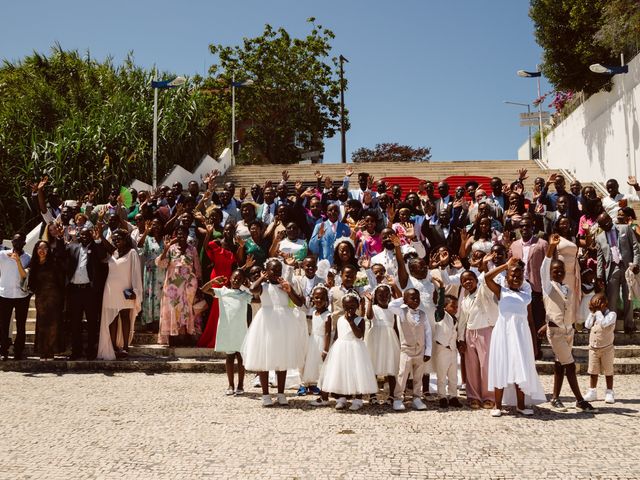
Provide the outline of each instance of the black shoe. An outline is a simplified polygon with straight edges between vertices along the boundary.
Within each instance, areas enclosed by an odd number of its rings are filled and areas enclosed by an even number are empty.
[[[463,406],[457,397],[454,397],[448,400],[448,405],[451,407],[458,408],[462,408]]]
[[[581,401],[577,402],[576,403],[576,409],[587,412],[591,412],[593,413],[599,411],[588,402],[584,400]]]
[[[13,360],[14,359],[15,360],[23,360],[23,358],[24,358],[22,353],[18,354],[14,354]]]
[[[553,398],[550,402],[550,403],[552,407],[555,411],[563,412],[567,412],[567,409],[559,398]]]
[[[442,408],[448,408],[449,404],[448,398],[444,397],[439,400],[439,407]]]

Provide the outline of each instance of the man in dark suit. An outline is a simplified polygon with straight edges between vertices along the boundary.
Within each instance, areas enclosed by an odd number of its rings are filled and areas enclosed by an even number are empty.
[[[101,309],[103,291],[108,271],[105,261],[107,255],[106,250],[102,244],[94,241],[91,229],[85,228],[80,231],[79,243],[71,243],[66,245],[67,255],[66,275],[67,291],[67,310],[72,332],[72,359],[79,359],[83,353],[82,330],[82,323],[83,313],[87,320],[88,344],[86,350],[86,357],[90,360],[96,359]]]
[[[449,209],[443,209],[438,214],[438,223],[432,225],[427,221],[423,222],[422,227],[422,232],[429,244],[430,252],[434,252],[441,246],[447,246],[452,254],[457,255],[459,251],[461,242],[460,234],[458,229],[453,227],[450,223],[450,218],[451,214]]]
[[[597,235],[595,240],[597,251],[597,278],[601,287],[605,285],[610,309],[614,311],[622,288],[624,328],[626,333],[632,333],[635,329],[632,306],[629,297],[629,287],[624,274],[630,266],[635,275],[640,271],[640,246],[637,241],[634,232],[626,225],[614,224],[610,216],[606,213],[602,213],[597,219],[599,227],[604,231]]]

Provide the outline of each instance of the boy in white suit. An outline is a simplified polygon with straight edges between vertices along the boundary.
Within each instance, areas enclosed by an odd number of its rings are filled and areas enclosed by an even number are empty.
[[[463,336],[464,329],[459,329],[457,320],[458,302],[457,297],[450,295],[445,295],[443,309],[439,308],[436,312],[434,334],[434,350],[433,354],[437,380],[437,387],[441,408],[454,407],[459,408],[463,406],[457,398],[457,378],[458,362],[457,345],[459,340],[463,341]]]

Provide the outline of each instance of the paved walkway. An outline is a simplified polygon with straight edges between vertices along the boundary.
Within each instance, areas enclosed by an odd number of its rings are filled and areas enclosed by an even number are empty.
[[[224,397],[226,382],[223,375],[185,373],[153,375],[138,373],[113,374],[32,374],[1,372],[0,377],[1,432],[0,437],[0,479],[111,479],[278,478],[514,478],[640,478],[640,376],[618,376],[615,380],[619,401],[611,407],[596,401],[602,412],[595,415],[571,413],[557,414],[543,407],[532,419],[509,415],[495,420],[486,411],[438,410],[433,402],[425,412],[394,413],[384,406],[366,407],[359,412],[338,412],[331,408],[312,408],[306,399],[291,398],[290,407],[261,408],[259,391],[251,388],[243,398]],[[552,377],[542,377],[548,392]],[[580,377],[583,387],[588,377]]]

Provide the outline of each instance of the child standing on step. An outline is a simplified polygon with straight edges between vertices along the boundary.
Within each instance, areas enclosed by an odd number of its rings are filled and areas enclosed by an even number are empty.
[[[219,311],[218,328],[215,343],[215,350],[226,353],[225,367],[229,385],[225,395],[243,395],[245,370],[241,353],[240,353],[247,330],[247,309],[253,297],[244,286],[246,282],[246,276],[243,270],[238,269],[233,272],[230,279],[230,288],[223,286],[228,280],[223,276],[219,276],[202,286],[202,291],[219,299]],[[234,388],[234,363],[237,359],[238,366],[238,377],[237,388]]]
[[[599,375],[604,373],[606,382],[605,402],[611,404],[615,403],[613,387],[614,361],[614,331],[617,317],[615,311],[608,310],[608,301],[605,293],[597,293],[590,302],[590,313],[585,322],[585,328],[590,330],[588,372],[590,376],[590,387],[584,398],[588,401],[597,401],[597,384]]]
[[[446,295],[443,302],[439,302],[438,309],[435,314],[434,343],[433,355],[437,377],[437,390],[440,397],[439,404],[441,408],[455,407],[460,409],[462,405],[457,397],[457,381],[458,361],[457,342],[463,338],[458,331],[457,313],[458,309],[458,301],[456,297],[451,295]]]

